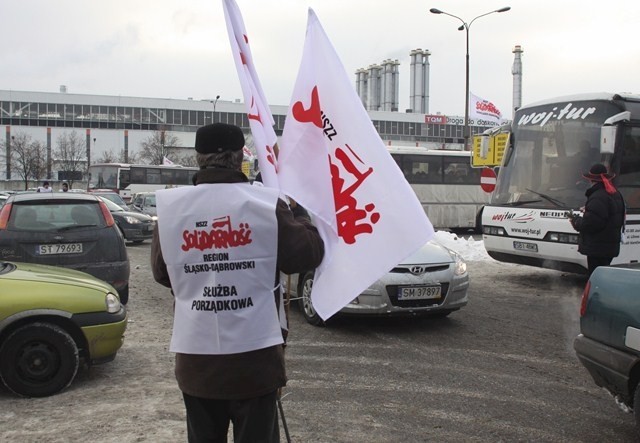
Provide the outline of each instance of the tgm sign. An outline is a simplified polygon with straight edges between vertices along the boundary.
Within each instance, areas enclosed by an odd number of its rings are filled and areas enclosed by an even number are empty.
[[[446,124],[447,122],[447,117],[443,115],[425,115],[425,123],[428,124]]]

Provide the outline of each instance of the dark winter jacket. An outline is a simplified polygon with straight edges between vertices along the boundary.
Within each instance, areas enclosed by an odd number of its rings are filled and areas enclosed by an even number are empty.
[[[573,227],[580,233],[578,251],[584,255],[596,257],[615,257],[619,255],[621,238],[621,230],[624,223],[625,209],[623,198],[617,190],[614,194],[607,193],[602,182],[597,182],[586,191],[587,200],[583,217],[577,217],[572,220]]]
[[[259,396],[272,392],[286,384],[286,378],[283,345],[279,345],[248,352],[228,355],[197,355],[176,353],[175,374],[180,390],[194,397],[218,399],[245,399]],[[279,200],[276,209],[278,233],[277,267],[274,288],[280,283],[279,271],[289,274],[315,269],[320,263],[324,254],[324,246],[316,228],[305,217],[295,217],[284,201]],[[208,168],[197,172],[194,181],[196,185],[202,183],[238,183],[247,182],[245,175],[238,171],[221,168]],[[160,246],[158,231],[156,227],[152,241],[151,256],[151,266],[155,280],[164,286],[172,287]]]

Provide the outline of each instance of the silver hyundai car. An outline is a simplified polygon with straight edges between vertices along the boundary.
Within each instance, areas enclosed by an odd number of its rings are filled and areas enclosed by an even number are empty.
[[[465,261],[459,254],[434,241],[430,241],[421,247],[418,251],[401,262],[359,295],[341,310],[338,314],[357,315],[411,315],[426,314],[436,317],[444,317],[466,305],[468,301],[467,291],[469,286],[469,278]],[[292,300],[296,300],[307,322],[317,326],[325,324],[313,307],[313,286],[314,270],[302,274],[282,277],[284,290],[290,289],[289,294]]]

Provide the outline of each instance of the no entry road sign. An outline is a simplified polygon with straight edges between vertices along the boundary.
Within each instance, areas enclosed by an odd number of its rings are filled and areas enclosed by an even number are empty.
[[[485,192],[489,193],[494,191],[497,181],[497,177],[495,171],[491,168],[484,168],[481,173],[481,177],[480,182],[481,187]]]

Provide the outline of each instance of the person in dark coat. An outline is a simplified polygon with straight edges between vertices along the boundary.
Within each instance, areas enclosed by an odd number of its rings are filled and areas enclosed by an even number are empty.
[[[587,198],[583,216],[573,215],[570,220],[573,227],[579,234],[579,240],[578,251],[587,257],[589,276],[597,266],[609,266],[614,257],[618,256],[620,250],[621,236],[625,218],[625,207],[623,197],[616,189],[611,181],[615,175],[607,173],[607,169],[601,162],[592,166],[589,172],[582,175],[593,184],[585,193]]]
[[[233,423],[234,442],[279,442],[277,403],[279,390],[286,384],[284,344],[277,345],[243,352],[223,354],[219,353],[197,354],[176,352],[175,375],[184,400],[187,416],[188,442],[226,442],[229,424]],[[196,157],[200,170],[193,176],[194,186],[208,189],[209,184],[233,184],[250,196],[264,192],[264,188],[252,187],[241,170],[243,156],[244,136],[238,126],[216,123],[199,128],[196,134]],[[274,304],[280,304],[280,272],[287,274],[297,273],[316,268],[321,263],[324,253],[324,245],[317,230],[306,217],[295,217],[283,200],[276,198],[275,216],[253,225],[253,234],[257,235],[263,224],[276,223],[277,241],[277,250],[274,255],[276,273],[269,285],[273,284]],[[154,279],[161,284],[171,288],[175,295],[175,311],[177,316],[180,288],[170,279],[170,270],[163,256],[160,229],[163,221],[160,217],[152,239],[151,264]],[[250,280],[256,277],[249,271],[241,270],[238,280]],[[211,286],[216,286],[216,274],[211,272]],[[250,206],[252,197],[248,197],[243,206]],[[242,288],[243,281],[236,281],[234,285]],[[211,187],[212,192],[222,188]],[[286,332],[282,329],[282,334],[286,340]],[[220,312],[208,314],[218,316]],[[253,294],[255,300],[260,294]],[[207,251],[218,252],[215,248]]]

